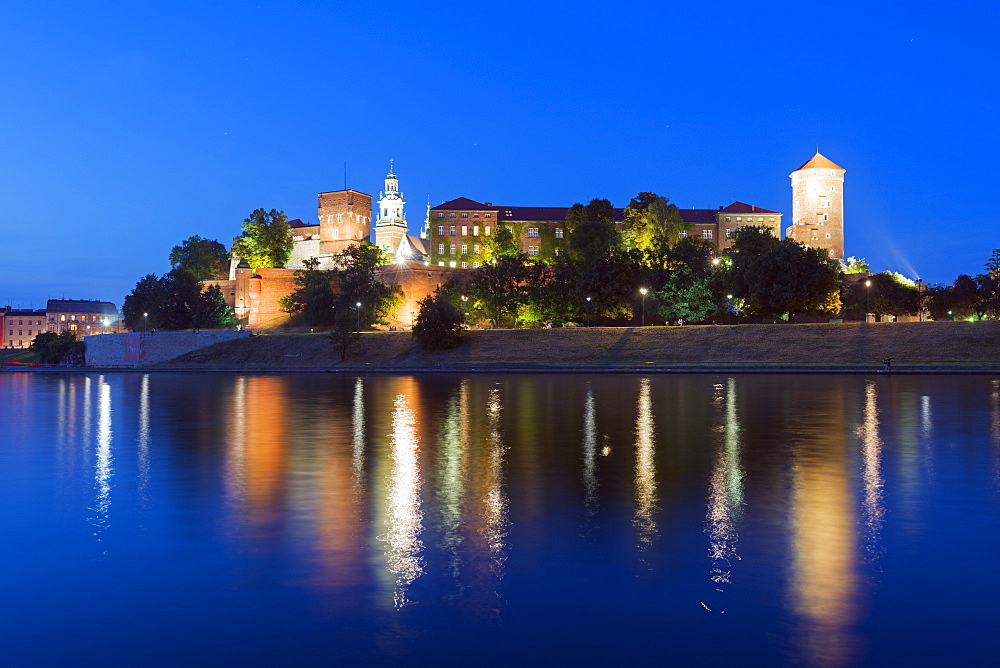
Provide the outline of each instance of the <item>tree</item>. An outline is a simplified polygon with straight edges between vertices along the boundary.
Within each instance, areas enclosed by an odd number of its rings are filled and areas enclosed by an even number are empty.
[[[581,299],[576,287],[577,275],[572,265],[563,261],[557,261],[551,264],[536,264],[527,266],[523,298],[524,302],[522,317],[525,322],[539,324],[572,322],[580,317],[585,301]]]
[[[472,277],[467,284],[467,288],[476,308],[482,311],[496,328],[506,322],[515,322],[524,297],[521,286],[525,276],[524,258],[520,254],[516,256],[501,256],[473,271]]]
[[[229,262],[230,256],[224,245],[214,240],[203,239],[197,234],[185,240],[179,245],[173,247],[169,256],[169,260],[173,268],[186,270],[200,280],[222,279],[228,276]]]
[[[192,316],[192,326],[201,329],[209,329],[229,327],[236,324],[237,320],[233,308],[227,304],[221,289],[218,285],[212,284],[207,287],[199,296],[195,304]]]
[[[402,302],[402,291],[397,285],[388,285],[380,281],[376,276],[376,270],[386,262],[386,255],[382,249],[366,241],[353,244],[335,257],[337,269],[332,272],[338,295],[336,306],[337,311],[353,311],[360,309],[354,316],[362,315],[365,327],[374,323],[385,325]]]
[[[356,320],[356,316],[347,309],[342,308],[337,310],[335,314],[334,323],[333,327],[328,335],[328,339],[336,352],[340,352],[340,360],[345,361],[349,351],[359,343],[360,339],[360,334],[355,330]]]
[[[856,258],[852,256],[847,258],[846,263],[846,267],[843,272],[847,274],[867,273],[869,270],[869,265],[866,259],[862,258]]]
[[[419,310],[412,332],[413,337],[421,348],[428,351],[449,349],[458,346],[460,342],[460,333],[464,319],[464,314],[448,297],[439,287],[433,294],[426,297],[418,302]]]
[[[59,333],[51,332],[44,332],[37,335],[32,342],[29,347],[38,357],[40,362],[44,364],[58,364],[70,357],[82,357],[83,351],[83,342],[77,340],[75,331],[67,330]]]
[[[855,300],[859,301],[863,298],[868,312],[874,314],[879,320],[886,315],[899,316],[905,314],[915,314],[919,309],[920,296],[915,284],[899,274],[893,273],[887,271],[870,276],[871,287],[860,285],[855,288]]]
[[[748,283],[748,275],[753,264],[781,243],[770,228],[749,226],[745,226],[735,229],[732,246],[726,250],[726,254],[731,260],[730,268],[727,274],[727,289],[729,293],[733,294],[735,299],[745,302],[749,299],[750,291]]]
[[[994,249],[990,257],[984,266],[986,268],[988,276],[994,279],[1000,280],[1000,249]]]
[[[639,248],[646,223],[645,217],[650,205],[654,202],[662,198],[655,193],[649,192],[640,192],[629,202],[624,211],[622,227],[623,242],[627,248]]]
[[[256,209],[243,223],[241,236],[234,239],[232,251],[233,255],[247,260],[253,268],[265,267],[274,268],[283,268],[290,257],[293,245],[291,230],[287,222],[287,216],[282,212],[272,209],[269,213],[263,209]]]
[[[777,316],[787,313],[790,321],[794,314],[810,312],[834,315],[841,311],[839,263],[829,258],[826,250],[808,247],[790,240],[780,242],[765,254],[750,264],[745,273],[749,309],[759,315]]]
[[[511,229],[506,226],[500,225],[495,230],[493,234],[484,242],[484,259],[489,262],[496,258],[503,257],[516,257],[520,253],[517,241]]]
[[[618,252],[622,249],[621,238],[611,222],[598,219],[589,219],[578,224],[570,235],[569,242],[569,254],[572,259],[582,265],[587,266],[601,257]]]
[[[657,312],[666,319],[679,318],[694,321],[704,320],[718,309],[717,299],[712,289],[711,276],[697,273],[689,268],[684,267],[673,270],[661,289],[655,292],[658,302]]]
[[[165,308],[167,302],[166,285],[154,274],[148,274],[139,280],[133,290],[125,296],[122,308],[124,324],[133,331],[161,328],[166,317]]]
[[[681,233],[691,226],[684,223],[676,206],[668,203],[666,199],[660,198],[650,204],[646,213],[643,218],[645,224],[637,247],[647,252],[654,258],[662,258],[679,242]]]
[[[333,284],[335,272],[319,270],[319,259],[310,258],[303,261],[305,269],[296,271],[294,281],[296,288],[291,294],[278,300],[282,310],[293,315],[299,315],[305,324],[311,326],[328,326],[334,324],[334,309],[339,298],[333,288]]]

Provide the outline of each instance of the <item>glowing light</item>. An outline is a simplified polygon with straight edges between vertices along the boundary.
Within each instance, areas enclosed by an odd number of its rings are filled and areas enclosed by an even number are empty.
[[[736,406],[736,383],[734,378],[729,378],[722,397],[722,384],[715,385],[715,404],[723,404],[723,409],[717,412],[721,425],[716,429],[722,432],[722,439],[718,446],[709,481],[709,492],[706,522],[706,530],[709,536],[710,579],[717,585],[730,584],[732,562],[741,560],[735,548],[738,537],[736,522],[742,515],[744,503],[743,496],[743,470],[741,464],[740,426]]]
[[[137,454],[139,473],[139,489],[140,497],[145,504],[149,501],[150,461],[150,393],[149,389],[150,379],[149,374],[143,374],[140,389],[138,421]]]
[[[360,491],[364,478],[365,417],[364,406],[364,382],[360,377],[356,379],[353,399],[352,420],[353,433],[352,446],[352,477],[356,490]]]
[[[636,510],[633,523],[636,528],[640,549],[646,549],[651,545],[657,534],[657,524],[655,520],[656,504],[655,431],[650,391],[650,379],[644,377],[640,382],[640,392],[638,401],[636,423],[636,454],[635,477]]]
[[[418,442],[413,411],[409,408],[405,395],[398,395],[394,403],[390,455],[393,464],[387,481],[388,509],[386,522],[387,532],[384,539],[387,544],[388,570],[396,575],[395,589],[393,598],[396,608],[405,606],[410,602],[407,595],[409,585],[423,573],[423,559],[419,554],[424,547],[419,538],[422,529],[422,518],[420,499],[420,474],[418,456]]]
[[[873,563],[879,556],[878,542],[885,512],[882,501],[883,480],[880,468],[882,443],[879,434],[876,383],[869,380],[866,385],[864,417],[862,428],[862,444],[863,474],[865,496],[863,501],[866,548]]]
[[[112,440],[112,427],[111,418],[112,412],[110,386],[105,382],[103,376],[98,378],[98,408],[97,441],[95,469],[95,481],[96,493],[94,515],[89,521],[97,530],[93,533],[100,543],[102,539],[101,535],[109,526],[109,513],[111,502],[111,481],[113,473],[113,457],[111,448]]]
[[[584,489],[584,503],[589,517],[597,513],[597,500],[598,482],[596,474],[596,456],[597,436],[595,404],[592,388],[588,382],[586,393],[584,412],[583,441],[583,467],[582,474]]]

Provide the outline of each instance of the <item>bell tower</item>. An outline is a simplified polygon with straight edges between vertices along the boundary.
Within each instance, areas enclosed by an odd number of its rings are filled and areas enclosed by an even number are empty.
[[[392,162],[390,160],[390,168],[384,182],[386,188],[380,194],[378,216],[375,225],[375,243],[385,251],[390,257],[394,257],[402,238],[408,234],[408,228],[404,211],[404,203]]]
[[[811,247],[827,249],[831,258],[844,261],[844,224],[843,191],[845,170],[818,152],[801,167],[790,174],[793,193],[792,212],[792,225],[786,229],[786,237]]]

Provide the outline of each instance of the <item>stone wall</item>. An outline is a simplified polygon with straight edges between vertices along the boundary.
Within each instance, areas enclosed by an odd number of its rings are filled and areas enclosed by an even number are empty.
[[[84,339],[86,350],[86,362],[90,365],[102,367],[142,367],[173,359],[183,354],[224,341],[250,336],[246,331],[213,331],[201,331],[196,334],[190,331],[144,333],[140,332],[116,334],[105,334],[90,336]]]

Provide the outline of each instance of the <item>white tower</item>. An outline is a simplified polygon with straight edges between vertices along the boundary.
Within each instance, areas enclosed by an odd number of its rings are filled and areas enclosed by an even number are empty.
[[[827,249],[831,258],[844,260],[844,224],[843,191],[845,170],[817,152],[813,157],[790,175],[793,192],[792,225],[786,229],[786,237],[811,247]]]
[[[378,217],[375,224],[375,243],[388,253],[390,257],[394,257],[402,238],[407,235],[408,229],[404,211],[404,201],[398,187],[398,180],[393,168],[392,161],[390,161],[390,169],[385,180],[385,190],[380,194]]]

